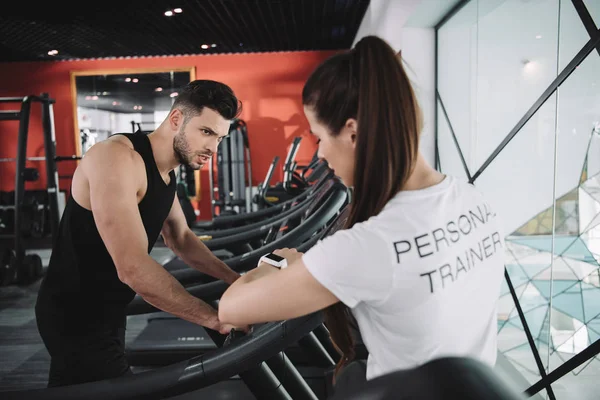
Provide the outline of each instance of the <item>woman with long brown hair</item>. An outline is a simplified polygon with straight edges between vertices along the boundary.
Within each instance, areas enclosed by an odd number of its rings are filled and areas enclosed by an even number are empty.
[[[353,49],[334,55],[317,67],[306,83],[302,95],[306,118],[319,143],[319,157],[325,159],[345,185],[353,189],[348,222],[343,229],[322,240],[303,255],[290,248],[273,252],[286,259],[288,267],[280,270],[265,262],[233,283],[219,302],[220,322],[241,326],[263,322],[289,319],[325,309],[325,322],[342,357],[336,369],[336,375],[354,356],[354,344],[348,323],[353,316],[369,354],[364,379],[370,379],[395,370],[411,368],[443,356],[472,357],[493,366],[496,359],[497,306],[504,270],[504,241],[498,218],[482,194],[468,182],[440,173],[429,165],[420,153],[421,114],[410,82],[395,51],[381,38],[370,36],[360,40]]]

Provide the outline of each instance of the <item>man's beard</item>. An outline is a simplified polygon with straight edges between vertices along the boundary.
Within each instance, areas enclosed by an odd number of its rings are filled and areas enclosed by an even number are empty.
[[[197,170],[202,167],[197,164],[192,165],[193,154],[185,137],[185,133],[182,126],[182,128],[175,137],[173,143],[173,149],[176,157],[179,163],[191,169]]]
[[[193,170],[199,170],[206,164],[193,161],[197,156],[201,155],[206,157],[210,157],[213,155],[209,152],[199,153],[195,154],[190,148],[189,144],[186,139],[186,135],[182,127],[178,133],[175,137],[173,143],[173,149],[176,157],[179,163],[184,166]]]

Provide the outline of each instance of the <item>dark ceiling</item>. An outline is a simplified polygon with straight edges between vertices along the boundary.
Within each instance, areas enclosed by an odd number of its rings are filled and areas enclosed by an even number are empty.
[[[4,1],[0,13],[0,62],[173,55],[316,50],[336,50],[350,47],[370,1],[364,0],[171,0],[96,1],[72,3],[64,1],[42,2],[34,6],[31,1]],[[168,17],[164,12],[181,8]],[[54,56],[47,53],[53,50],[59,51]]]

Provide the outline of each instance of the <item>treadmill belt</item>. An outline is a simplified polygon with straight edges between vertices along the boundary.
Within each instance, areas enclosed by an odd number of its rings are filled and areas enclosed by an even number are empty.
[[[131,366],[151,366],[166,365],[188,359],[194,356],[202,354],[218,348],[203,327],[173,316],[166,316],[148,320],[147,326],[132,343],[127,344],[126,354]]]
[[[143,366],[150,366],[155,367],[168,365],[192,358],[203,354],[218,348],[203,327],[179,318],[167,313],[162,313],[158,316],[148,319],[148,324],[133,342],[127,343],[125,352],[130,365],[138,367]],[[319,367],[314,368],[315,362],[310,353],[301,347],[298,343],[294,343],[284,351],[297,368],[303,367],[303,373],[304,377],[323,376],[323,368]]]

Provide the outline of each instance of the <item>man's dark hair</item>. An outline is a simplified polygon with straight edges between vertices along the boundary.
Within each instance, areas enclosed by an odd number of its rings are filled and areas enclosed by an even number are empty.
[[[232,120],[238,117],[242,110],[242,105],[230,87],[220,82],[209,80],[196,80],[189,83],[180,90],[171,109],[179,108],[182,112],[186,122],[192,118],[200,114],[205,107],[209,108],[217,112],[224,118],[228,120]]]

